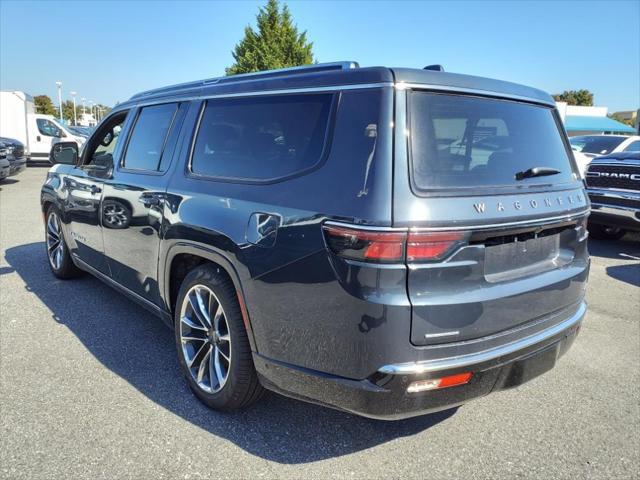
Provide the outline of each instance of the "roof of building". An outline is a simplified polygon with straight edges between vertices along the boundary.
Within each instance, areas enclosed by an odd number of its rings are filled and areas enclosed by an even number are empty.
[[[634,128],[604,116],[589,116],[567,115],[565,119],[565,130],[570,131],[607,132],[626,133],[636,133]]]
[[[348,62],[321,64],[222,77],[185,83],[151,90],[134,95],[131,99],[117,107],[129,106],[133,103],[155,101],[160,99],[186,97],[230,96],[273,91],[305,89],[331,88],[365,84],[378,85],[418,84],[436,89],[462,93],[471,92],[499,97],[520,99],[552,106],[554,102],[547,93],[537,89],[504,81],[432,70],[399,68],[375,67],[360,68],[356,62]]]

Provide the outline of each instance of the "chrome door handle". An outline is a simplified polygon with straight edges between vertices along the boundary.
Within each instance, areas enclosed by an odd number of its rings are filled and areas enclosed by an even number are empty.
[[[140,196],[139,201],[146,207],[159,206],[161,202],[161,197],[156,195],[144,195],[144,194]]]

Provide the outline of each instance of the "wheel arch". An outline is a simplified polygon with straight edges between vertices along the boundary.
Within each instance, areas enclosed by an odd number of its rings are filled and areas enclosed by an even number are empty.
[[[186,242],[177,242],[169,248],[162,263],[160,279],[163,281],[160,287],[166,307],[173,314],[176,307],[177,293],[183,278],[189,271],[202,264],[209,264],[220,269],[231,281],[234,285],[252,351],[256,351],[251,323],[240,278],[233,264],[225,257],[219,253],[205,246]],[[176,272],[176,267],[184,262],[191,263],[191,267],[186,270],[184,275]]]

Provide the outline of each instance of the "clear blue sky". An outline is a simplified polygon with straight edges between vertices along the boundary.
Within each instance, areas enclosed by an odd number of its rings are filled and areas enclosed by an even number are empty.
[[[482,2],[290,1],[289,6],[298,27],[308,31],[318,61],[356,60],[363,66],[377,65],[419,67],[440,62],[449,71],[492,77],[531,85],[553,93],[568,89],[586,88],[594,92],[596,104],[608,106],[611,111],[639,108],[640,104],[640,0],[630,1],[507,2]],[[254,22],[258,7],[265,1],[207,2],[119,2],[33,2],[0,0],[0,87],[56,97],[55,81],[62,80],[64,98],[74,89],[80,96],[109,105],[126,99],[138,91],[165,85],[221,75],[232,62],[231,49],[242,38],[244,26]]]

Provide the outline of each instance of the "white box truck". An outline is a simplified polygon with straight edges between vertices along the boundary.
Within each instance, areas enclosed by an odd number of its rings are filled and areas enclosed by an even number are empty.
[[[53,143],[61,140],[68,141],[75,141],[80,148],[86,139],[79,136],[74,135],[56,120],[53,116],[35,113],[33,98],[29,95],[20,91],[0,91],[0,136],[18,140],[24,144],[26,160],[47,160]]]

